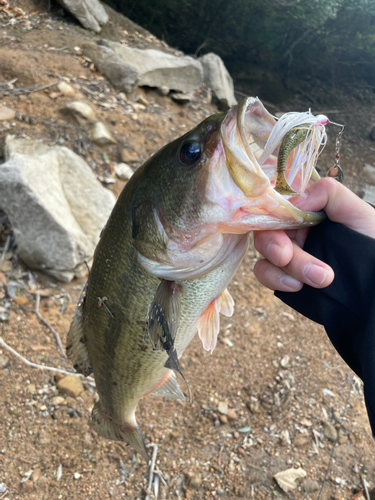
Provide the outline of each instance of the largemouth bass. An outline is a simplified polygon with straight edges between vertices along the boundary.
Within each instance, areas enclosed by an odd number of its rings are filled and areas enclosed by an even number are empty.
[[[323,217],[322,213],[301,211],[275,189],[277,174],[277,153],[288,126],[275,139],[276,121],[265,109],[259,99],[247,98],[227,112],[213,115],[192,130],[164,147],[139,168],[124,188],[102,233],[95,254],[92,268],[67,337],[67,352],[76,369],[86,375],[93,371],[99,398],[92,412],[91,425],[102,437],[127,442],[147,460],[147,453],[140,429],[135,419],[135,410],[141,397],[148,394],[185,399],[174,372],[181,373],[179,359],[197,332],[206,350],[214,351],[220,326],[220,314],[232,316],[234,303],[226,288],[247,251],[250,230],[292,228],[317,224]],[[296,193],[319,177],[313,167],[307,180],[306,169],[301,160],[300,170],[294,172],[290,188]],[[285,162],[283,173],[295,169],[295,161]],[[320,136],[324,137],[324,124],[313,121]],[[304,116],[299,119],[300,124],[307,123]]]

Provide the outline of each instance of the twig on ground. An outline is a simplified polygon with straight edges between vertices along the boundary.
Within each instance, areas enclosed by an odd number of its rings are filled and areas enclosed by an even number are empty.
[[[56,340],[58,346],[63,355],[64,358],[66,359],[65,349],[64,348],[61,341],[59,334],[42,316],[39,311],[40,297],[39,293],[37,291],[36,296],[36,303],[34,311],[37,316],[44,325],[48,327],[53,334]]]
[[[320,491],[317,500],[320,500],[327,478],[335,450],[337,446],[339,437],[340,437],[340,431],[342,427],[342,421],[346,413],[353,385],[354,379],[355,378],[351,377],[350,388],[349,386],[349,391],[341,418],[340,423],[339,421],[340,426],[337,432],[337,436],[332,449],[326,471]]]
[[[366,500],[370,500],[370,497],[367,485],[367,482],[361,473],[360,476],[363,484],[366,498]]]
[[[86,377],[83,375],[78,373],[72,372],[57,368],[44,365],[40,365],[29,361],[21,355],[11,347],[0,337],[0,345],[2,346],[22,361],[27,365],[34,368],[57,372],[67,375],[71,375],[86,379],[90,384],[91,386],[95,387],[95,380],[91,377]]]
[[[153,447],[153,452],[151,460],[148,487],[148,491],[151,492],[152,490],[152,486],[154,478],[154,472],[158,446],[155,444],[148,445]],[[148,492],[144,500],[150,500],[150,495]]]
[[[28,94],[36,92],[40,90],[43,90],[52,86],[56,85],[60,82],[59,81],[55,81],[55,82],[43,85],[39,85],[31,87],[20,88],[16,88],[7,90],[8,93],[15,95]]]

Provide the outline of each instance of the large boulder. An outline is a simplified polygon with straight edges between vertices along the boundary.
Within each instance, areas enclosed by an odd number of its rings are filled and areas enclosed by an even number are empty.
[[[216,100],[221,108],[226,109],[238,103],[234,95],[234,91],[233,80],[220,57],[213,53],[208,53],[199,59],[202,64],[204,71],[204,80],[207,86],[211,88],[214,99]]]
[[[200,87],[203,81],[203,69],[200,62],[189,56],[178,57],[158,50],[133,48],[107,40],[101,40],[98,44],[88,43],[83,45],[83,53],[93,61],[98,70],[102,72],[115,88],[131,93],[137,86],[164,87],[182,92],[189,92]]]
[[[112,192],[102,186],[86,162],[66,147],[49,147],[40,142],[23,139],[16,139],[12,136],[7,136],[5,152],[7,161],[0,166],[0,203],[10,219],[18,245],[18,256],[33,269],[40,270],[65,282],[85,274],[85,266],[84,262],[92,258],[101,230],[106,222],[115,202],[115,198]]]
[[[108,22],[109,17],[104,8],[98,0],[57,0],[61,6],[71,13],[85,28],[90,29],[98,33],[101,31],[101,26]]]

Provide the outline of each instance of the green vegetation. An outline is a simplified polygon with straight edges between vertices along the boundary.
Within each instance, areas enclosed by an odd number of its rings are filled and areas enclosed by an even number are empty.
[[[220,55],[238,82],[246,87],[246,77],[243,73],[244,68],[258,67],[265,71],[269,79],[272,74],[281,75],[283,85],[290,88],[292,80],[320,80],[334,88],[339,85],[352,84],[354,80],[365,80],[370,86],[375,79],[375,1],[368,0],[177,0],[112,0],[118,10],[173,46],[187,53],[199,55],[212,51]]]

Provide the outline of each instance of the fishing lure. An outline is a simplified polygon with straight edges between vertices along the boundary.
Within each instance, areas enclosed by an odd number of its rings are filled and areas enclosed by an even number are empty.
[[[292,189],[285,178],[285,173],[287,160],[291,151],[307,139],[311,131],[312,127],[308,124],[302,124],[301,126],[295,127],[286,133],[282,141],[279,152],[277,164],[277,176],[275,190],[281,194],[286,195],[291,195],[295,196],[299,194]]]
[[[270,161],[271,157],[277,157],[277,163],[275,185],[275,190],[283,195],[294,196],[302,194],[306,188],[311,177],[317,176],[314,170],[318,157],[327,141],[325,126],[330,120],[324,115],[314,116],[311,111],[306,112],[292,112],[284,114],[275,124],[264,147],[263,153],[259,159],[259,164],[262,165]]]

